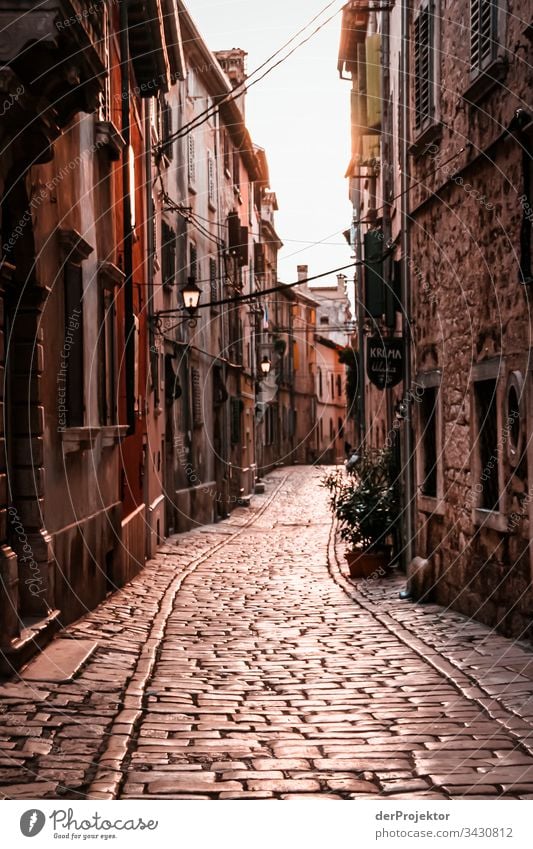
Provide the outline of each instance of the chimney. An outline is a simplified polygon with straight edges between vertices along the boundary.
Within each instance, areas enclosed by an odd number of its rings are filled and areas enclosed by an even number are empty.
[[[298,265],[297,267],[298,281],[303,281],[307,279],[308,277],[308,265]]]
[[[247,79],[246,66],[246,62],[247,52],[238,48],[233,48],[230,50],[215,51],[215,55],[224,72],[234,89],[244,83]],[[245,93],[244,86],[241,94],[235,99],[244,119],[245,109]]]

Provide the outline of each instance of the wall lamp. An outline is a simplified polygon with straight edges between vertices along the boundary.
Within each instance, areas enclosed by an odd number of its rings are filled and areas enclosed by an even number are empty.
[[[271,362],[268,356],[264,355],[261,361],[260,366],[261,373],[264,379],[267,377],[271,370]]]
[[[186,322],[191,329],[196,327],[198,319],[197,311],[202,293],[201,289],[197,286],[195,277],[189,277],[186,285],[182,287],[179,291],[182,300],[182,304],[178,309],[186,311],[188,315],[180,321],[171,325],[172,327],[166,329],[174,329],[180,327]],[[174,314],[174,310],[154,313],[151,318],[156,328],[160,330],[163,325],[163,316],[171,312]]]

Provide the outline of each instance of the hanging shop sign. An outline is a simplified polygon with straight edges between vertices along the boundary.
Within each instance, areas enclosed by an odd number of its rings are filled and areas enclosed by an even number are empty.
[[[403,339],[393,338],[369,337],[367,341],[367,374],[371,382],[381,390],[388,389],[400,383],[403,378],[404,366],[404,352]]]

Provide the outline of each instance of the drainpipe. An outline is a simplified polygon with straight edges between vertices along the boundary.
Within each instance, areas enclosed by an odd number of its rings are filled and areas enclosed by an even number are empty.
[[[128,33],[128,0],[120,0],[120,45],[121,99],[122,103],[121,116],[121,130],[125,143],[122,155],[123,215],[124,236],[123,241],[125,282],[124,281],[124,299],[125,313],[124,317],[125,347],[126,414],[129,436],[135,432],[135,329],[133,303],[133,234],[131,222],[131,194],[129,160],[131,139],[130,122],[130,91],[129,68],[130,63]]]
[[[410,239],[409,190],[410,186],[408,142],[410,125],[409,118],[409,27],[410,21],[409,0],[401,0],[401,19],[402,41],[400,80],[400,108],[401,120],[400,143],[401,183],[401,268],[402,324],[404,347],[404,393],[405,413],[402,437],[402,450],[403,502],[402,506],[404,537],[403,542],[403,563],[406,568],[413,559],[414,506],[413,436],[412,429],[412,405],[409,391],[412,384],[411,303],[410,266]]]

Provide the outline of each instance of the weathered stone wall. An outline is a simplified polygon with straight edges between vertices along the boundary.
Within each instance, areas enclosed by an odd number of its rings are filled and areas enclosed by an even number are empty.
[[[532,88],[531,45],[525,34],[523,7],[511,2],[505,24],[504,78],[473,105],[463,99],[468,80],[469,46],[463,27],[467,26],[468,3],[451,2],[441,20],[441,137],[421,144],[412,164],[413,179],[423,181],[411,194],[412,229],[411,250],[417,273],[412,274],[417,372],[437,367],[441,370],[442,422],[443,517],[418,512],[418,554],[432,559],[435,582],[434,597],[511,635],[528,635],[533,607],[530,581],[527,460],[514,467],[509,463],[505,430],[507,381],[514,370],[522,374],[529,397],[532,392],[529,356],[531,329],[531,291],[519,282],[520,229],[522,218],[522,148],[516,138],[504,134],[516,110],[526,105]],[[498,520],[491,529],[475,523],[477,433],[474,425],[472,369],[479,363],[502,355],[497,394],[499,457],[503,490]],[[529,438],[532,417],[525,415],[521,425]],[[448,166],[443,163],[458,153]]]

